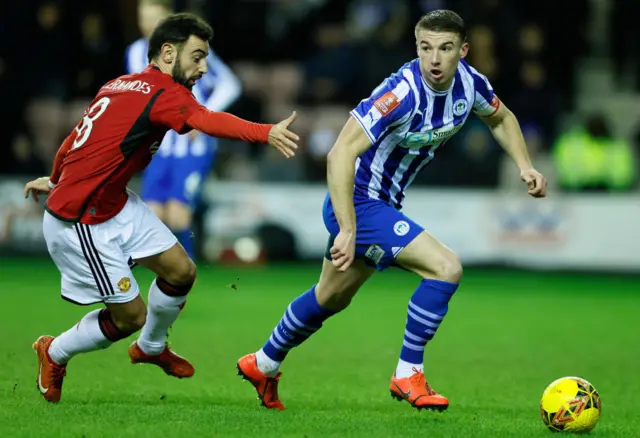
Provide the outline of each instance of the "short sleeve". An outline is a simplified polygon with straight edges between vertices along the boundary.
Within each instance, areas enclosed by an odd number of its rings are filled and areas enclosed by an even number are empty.
[[[202,107],[188,89],[183,87],[172,87],[161,92],[153,106],[150,115],[151,122],[157,124],[167,127],[181,134],[188,132],[192,129],[186,125],[187,120],[198,110]]]
[[[394,74],[377,87],[367,99],[362,100],[356,108],[351,111],[351,114],[360,124],[372,143],[379,141],[388,131],[401,124],[403,120],[408,120],[410,115],[415,111],[415,97],[408,80],[398,74]]]
[[[483,117],[491,116],[497,112],[501,104],[499,98],[494,92],[493,88],[487,78],[472,67],[468,66],[470,73],[473,78],[475,93],[473,108],[473,112],[477,115]]]

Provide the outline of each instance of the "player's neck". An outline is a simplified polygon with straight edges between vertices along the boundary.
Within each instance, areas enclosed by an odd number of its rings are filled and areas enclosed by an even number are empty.
[[[451,87],[453,83],[454,79],[453,77],[448,81],[446,83],[438,84],[434,84],[430,82],[426,75],[422,74],[422,78],[425,84],[432,90],[439,93],[443,93],[448,91]]]
[[[160,62],[154,60],[150,63],[155,66],[163,73],[171,75],[172,73],[172,66],[164,63]]]

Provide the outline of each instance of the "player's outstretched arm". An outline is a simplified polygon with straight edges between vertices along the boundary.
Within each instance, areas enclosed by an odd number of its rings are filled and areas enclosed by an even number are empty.
[[[528,193],[534,197],[546,197],[547,182],[544,176],[534,169],[529,156],[524,138],[518,121],[515,115],[502,103],[497,111],[489,117],[481,117],[491,130],[493,136],[503,149],[508,153],[520,170],[522,180],[528,184]]]
[[[190,127],[211,136],[222,138],[238,139],[250,142],[267,143],[276,148],[287,158],[293,157],[298,146],[295,142],[299,140],[299,136],[287,129],[296,120],[296,112],[286,119],[275,125],[254,123],[224,112],[212,112],[202,107],[187,119],[186,124]]]
[[[327,159],[327,177],[330,196],[340,229],[339,235],[335,239],[334,245],[330,250],[334,266],[344,272],[353,262],[355,250],[356,218],[353,199],[353,191],[356,159],[371,146],[371,142],[360,125],[354,118],[350,117],[329,153]]]

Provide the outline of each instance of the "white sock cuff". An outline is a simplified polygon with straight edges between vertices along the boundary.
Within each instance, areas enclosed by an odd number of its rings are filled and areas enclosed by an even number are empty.
[[[181,305],[185,303],[187,299],[187,295],[181,296],[170,296],[161,291],[157,284],[155,279],[154,279],[150,288],[148,299],[150,307],[161,308],[172,308]]]

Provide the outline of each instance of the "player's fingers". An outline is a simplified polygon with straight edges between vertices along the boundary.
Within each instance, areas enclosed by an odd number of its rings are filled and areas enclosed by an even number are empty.
[[[35,189],[34,188],[31,192],[33,200],[36,202],[40,201],[39,200],[39,191]]]
[[[24,193],[24,197],[27,198],[29,197],[30,187],[28,183],[26,186],[25,184]]]
[[[288,146],[287,145],[283,145],[285,146],[282,146],[282,149],[288,158],[295,156],[296,151]]]
[[[340,266],[339,271],[344,272],[350,267],[353,261],[353,258],[347,258],[344,263]]]
[[[300,139],[298,135],[297,135],[293,132],[286,129],[284,129],[283,132],[283,134],[285,137],[295,141],[299,141]],[[296,146],[297,148],[297,145]]]
[[[284,136],[281,139],[281,141],[284,145],[290,149],[295,150],[298,148],[297,144],[288,138]]]
[[[294,156],[294,154],[291,150],[284,146],[280,145],[276,147],[286,158],[290,158]]]

